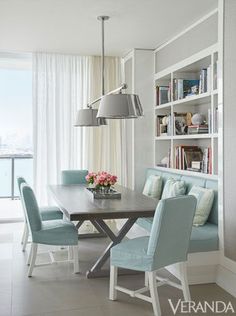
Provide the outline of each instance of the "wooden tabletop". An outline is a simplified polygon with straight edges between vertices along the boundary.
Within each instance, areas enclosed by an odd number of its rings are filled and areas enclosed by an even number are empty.
[[[158,201],[159,200],[151,198],[122,186],[116,185],[115,189],[121,193],[121,199],[94,199],[86,189],[86,185],[52,185],[48,187],[52,193],[54,198],[62,210],[70,220],[89,220],[98,218],[105,219],[131,218],[144,217],[153,217]]]

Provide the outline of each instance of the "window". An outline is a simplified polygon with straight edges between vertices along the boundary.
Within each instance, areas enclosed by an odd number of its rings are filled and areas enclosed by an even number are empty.
[[[19,195],[18,189],[16,183],[16,177],[21,175],[25,177],[29,183],[32,182],[33,151],[32,132],[32,72],[30,67],[25,67],[25,63],[19,58],[10,63],[5,60],[1,60],[0,65],[0,197],[14,197]]]

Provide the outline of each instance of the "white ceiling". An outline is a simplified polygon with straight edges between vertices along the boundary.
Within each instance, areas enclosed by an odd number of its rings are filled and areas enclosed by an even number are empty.
[[[107,55],[122,55],[133,48],[154,48],[181,31],[217,6],[217,0],[0,0],[0,52],[26,52],[41,51],[89,55],[100,55],[101,37],[100,22],[95,18],[99,15],[108,15],[112,18],[105,25],[105,43]]]

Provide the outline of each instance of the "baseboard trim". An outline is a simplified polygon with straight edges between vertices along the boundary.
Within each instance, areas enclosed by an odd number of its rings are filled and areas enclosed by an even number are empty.
[[[217,267],[219,263],[219,251],[211,251],[213,252],[209,252],[193,253],[188,255],[187,268],[188,282],[193,285],[196,284],[201,284],[214,283],[216,282],[217,272]],[[179,278],[179,274],[178,267],[177,265],[172,265],[165,268],[176,277]]]
[[[203,284],[211,283],[215,283],[216,281],[217,265],[206,265],[202,266],[187,266],[187,271],[188,281],[190,285]],[[179,273],[178,269],[176,265],[172,265],[165,268],[172,274],[179,279]]]
[[[226,268],[221,265],[218,265],[217,270],[216,283],[226,291],[228,292],[235,297],[236,297],[236,273],[235,273],[230,270]]]

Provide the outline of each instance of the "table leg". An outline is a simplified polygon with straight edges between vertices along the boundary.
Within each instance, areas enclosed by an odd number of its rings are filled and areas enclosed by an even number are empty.
[[[92,278],[106,276],[109,274],[109,271],[103,270],[102,269],[103,266],[110,256],[110,249],[115,245],[119,243],[125,237],[127,233],[134,224],[136,222],[137,218],[129,218],[125,223],[116,236],[105,222],[105,221],[101,219],[97,219],[90,222],[95,222],[100,228],[111,240],[112,241],[104,251],[93,266],[86,274],[87,278]]]
[[[103,231],[102,229],[101,231],[100,225],[99,227],[96,223],[92,223],[94,226],[98,231],[99,232],[89,233],[84,233],[78,234],[78,238],[80,239],[87,238],[93,238],[102,237],[106,237],[106,235]],[[84,222],[85,221],[79,221],[76,225],[77,230],[79,230],[79,229]]]

